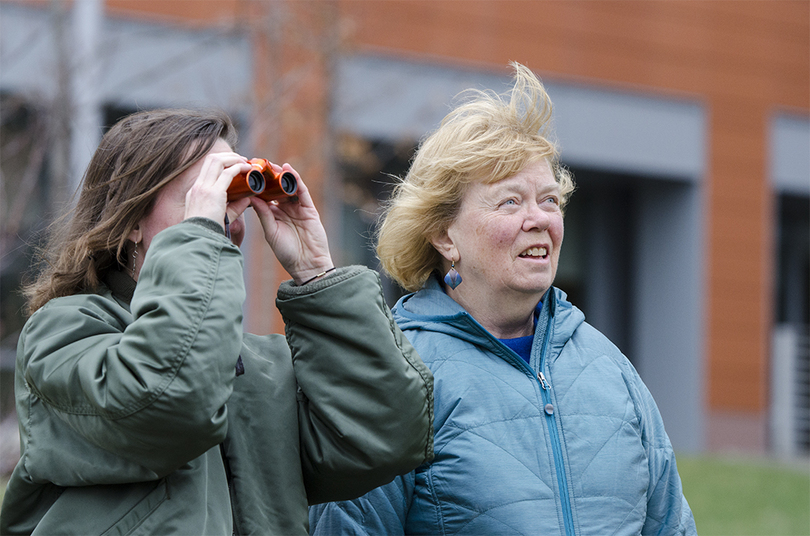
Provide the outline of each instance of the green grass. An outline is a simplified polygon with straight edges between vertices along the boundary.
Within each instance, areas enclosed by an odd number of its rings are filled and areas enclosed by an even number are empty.
[[[678,456],[677,461],[685,495],[693,511],[699,536],[810,536],[810,464],[807,460],[789,464],[757,459],[725,458],[705,456],[699,457]]]

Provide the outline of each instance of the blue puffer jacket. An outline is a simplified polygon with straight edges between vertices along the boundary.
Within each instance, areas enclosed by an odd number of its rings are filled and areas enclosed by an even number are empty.
[[[356,500],[322,505],[310,509],[310,533],[317,535],[356,534],[485,535],[494,534],[553,535],[696,534],[693,516],[684,497],[673,451],[656,404],[632,365],[608,339],[584,321],[583,313],[568,302],[560,290],[550,291],[538,319],[530,365],[495,338],[444,292],[433,278],[424,290],[402,298],[393,311],[398,323],[434,374],[435,418],[435,460]]]

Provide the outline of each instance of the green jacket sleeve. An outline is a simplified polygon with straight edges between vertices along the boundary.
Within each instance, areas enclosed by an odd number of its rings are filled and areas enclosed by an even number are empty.
[[[294,371],[299,388],[299,421],[302,465],[307,497],[310,504],[354,498],[413,469],[433,457],[433,381],[432,374],[396,325],[385,302],[378,274],[366,268],[350,267],[339,271],[333,276],[299,287],[284,282],[279,290],[277,305],[285,320],[287,341],[292,353]]]
[[[33,315],[20,338],[26,386],[57,420],[66,423],[75,434],[104,451],[131,461],[143,471],[139,478],[164,476],[224,440],[227,429],[227,401],[231,393],[235,366],[241,346],[241,309],[244,296],[241,253],[228,239],[198,225],[182,224],[171,227],[158,234],[149,248],[131,304],[131,317],[108,296],[72,296],[53,300]],[[40,460],[31,466],[44,467],[51,475],[60,473],[58,460]],[[31,456],[48,451],[28,449]]]

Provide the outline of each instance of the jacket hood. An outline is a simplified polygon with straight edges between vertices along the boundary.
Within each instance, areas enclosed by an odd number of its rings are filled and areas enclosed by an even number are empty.
[[[492,350],[493,336],[460,305],[447,295],[442,288],[437,276],[433,274],[428,280],[423,288],[417,292],[402,296],[392,310],[395,319],[403,331],[418,330],[443,333]],[[550,313],[554,318],[554,329],[550,343],[551,355],[556,356],[575,331],[585,320],[584,314],[567,300],[567,295],[560,289],[553,287],[546,295],[552,300],[550,304]]]

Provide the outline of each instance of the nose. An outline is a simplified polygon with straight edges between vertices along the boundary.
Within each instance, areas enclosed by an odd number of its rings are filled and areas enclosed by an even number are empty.
[[[543,231],[549,227],[551,219],[550,220],[550,215],[547,211],[542,209],[541,206],[535,203],[531,203],[528,207],[526,215],[523,224],[523,230],[526,231],[538,230]]]

